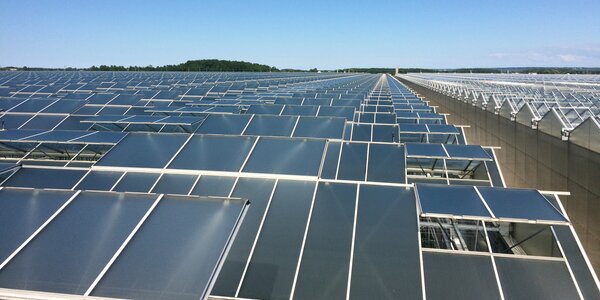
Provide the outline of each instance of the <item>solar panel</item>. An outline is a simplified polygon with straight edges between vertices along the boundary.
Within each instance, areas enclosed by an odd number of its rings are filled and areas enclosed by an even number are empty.
[[[84,190],[110,191],[113,186],[120,180],[124,173],[120,172],[98,171],[91,171],[83,177],[83,178],[75,187],[75,189]]]
[[[139,133],[131,133],[126,137],[97,163],[98,166],[114,166],[127,167],[150,168],[164,168],[170,160],[190,136],[181,134],[174,135]],[[146,151],[139,151],[144,148]]]
[[[235,185],[231,195],[234,197],[242,197],[249,200],[251,204],[245,217],[244,222],[238,233],[212,291],[211,295],[235,295],[245,268],[245,262],[247,262],[261,223],[275,185],[275,180],[271,179],[251,178],[240,178]]]
[[[3,242],[0,245],[0,260],[4,261],[32,234],[71,197],[76,193],[73,191],[62,191],[40,190],[34,193],[32,190],[4,188],[0,192],[0,233]]]
[[[300,266],[299,275],[293,297],[301,299],[328,298],[337,298],[346,294],[348,276],[350,260],[350,249],[352,241],[354,215],[355,211],[355,200],[357,196],[357,185],[337,183],[325,184],[321,183],[317,192],[311,218],[311,224],[306,239],[303,258]],[[320,280],[321,276],[331,279],[327,281]],[[319,276],[313,276],[309,274],[322,274]]]
[[[263,104],[261,105],[251,105],[246,113],[251,114],[260,114],[275,115],[279,115],[282,111],[284,107],[283,105],[267,105]]]
[[[407,153],[407,157],[412,157],[417,158],[421,157],[426,158],[439,158],[452,159],[475,160],[493,160],[491,156],[479,145],[442,144],[420,143],[406,143]]]
[[[214,176],[202,175],[190,193],[191,195],[206,196],[217,196],[224,197],[228,196],[234,185],[236,181],[236,177]]]
[[[484,160],[493,160],[491,156],[479,145],[466,145],[448,144],[446,145],[442,145],[449,156],[453,159],[464,159],[477,160],[475,159]]]
[[[86,170],[54,169],[30,168],[22,168],[8,179],[4,184],[5,185],[13,187],[35,188],[58,189],[70,189],[86,174]]]
[[[454,186],[426,184],[418,184],[415,188],[422,213],[426,214],[465,217],[463,216],[491,218],[491,216],[485,205],[472,186]]]
[[[243,169],[244,172],[257,173],[271,173],[295,175],[310,176],[317,176],[319,169],[325,146],[325,141],[321,140],[298,139],[280,138],[270,138],[267,137],[259,139],[256,145]]]
[[[40,134],[46,132],[45,130],[4,130],[0,131],[0,140],[5,141],[16,141],[22,139],[26,139],[27,137],[39,135]]]
[[[526,259],[517,259],[505,257],[498,257],[495,260],[505,297],[516,298],[541,299],[572,299],[579,298],[577,290],[569,276],[567,267],[563,261],[549,261]],[[552,274],[552,276],[537,276],[534,274]]]
[[[282,112],[281,111],[281,115],[285,115],[306,116],[316,116],[318,111],[319,112],[321,107],[319,106],[303,105],[285,105]]]
[[[342,118],[334,118],[314,117],[300,116],[292,134],[293,137],[318,138],[337,139],[342,139],[345,125],[345,120]]]
[[[248,127],[244,130],[243,134],[246,135],[271,136],[291,136],[297,121],[298,121],[298,117],[286,116],[264,115],[255,115],[250,121]]]
[[[420,157],[443,158],[450,158],[444,147],[440,144],[418,143],[406,143],[406,153],[407,157]]]
[[[390,298],[405,297],[417,299],[421,297],[422,285],[421,279],[411,275],[420,272],[417,230],[416,219],[412,218],[413,213],[416,209],[414,195],[411,190],[399,187],[360,185],[356,220],[355,243],[352,264],[352,277],[350,294],[356,297],[374,298]],[[404,283],[398,286],[398,282]]]
[[[555,297],[572,298],[578,287],[587,299],[600,295],[596,281],[558,196],[533,190],[505,188],[493,148],[467,144],[463,129],[447,122],[442,107],[436,107],[391,76],[353,73],[117,72],[0,72],[0,182],[0,298],[16,294],[37,298],[31,291],[54,292],[57,298],[86,295],[119,298],[222,299],[355,298],[393,299],[450,298],[546,297],[551,288]],[[552,286],[534,286],[536,277],[545,277],[543,284]],[[556,271],[556,279],[545,276]]]
[[[154,185],[150,192],[155,193],[166,194],[187,195],[190,191],[198,178],[198,175],[192,175],[170,174],[162,174],[159,179]]]
[[[118,194],[113,194],[90,192],[82,192],[77,197],[62,213],[17,256],[6,265],[0,274],[1,286],[7,288],[15,288],[73,294],[83,294],[92,283],[151,205],[156,196],[134,195],[123,196]],[[29,274],[30,263],[40,266],[34,274]]]
[[[459,134],[459,130],[453,125],[441,124],[426,124],[427,129],[430,133],[443,134]]]
[[[426,125],[422,124],[401,124],[400,128],[400,132],[403,133],[429,133],[428,127]]]
[[[341,117],[347,118],[345,119],[350,121],[353,117],[355,110],[355,108],[350,106],[319,106],[317,116]]]
[[[229,115],[215,114],[207,117],[206,119],[197,130],[197,133],[216,134],[241,134],[244,130],[250,120],[253,116],[247,115]]]
[[[240,170],[246,158],[249,154],[256,140],[255,137],[198,135],[194,135],[185,145],[166,168],[173,169],[199,170],[226,171],[236,172]]]
[[[491,258],[484,256],[444,253],[424,252],[423,258],[426,292],[429,297],[436,298],[459,299],[502,299],[496,280],[494,267]]]
[[[137,238],[128,243],[128,249],[121,254],[111,267],[111,271],[104,277],[92,291],[92,295],[108,297],[131,297],[158,298],[166,295],[179,298],[202,298],[207,296],[209,286],[213,280],[214,272],[223,259],[225,249],[231,241],[232,234],[241,221],[241,214],[246,202],[239,199],[226,199],[171,196],[165,196],[137,233]],[[181,257],[186,257],[185,266],[181,265]],[[144,285],[139,284],[139,278],[143,278]],[[218,219],[212,218],[218,214]],[[208,243],[206,237],[211,237]],[[177,215],[176,220],[171,217]]]
[[[488,187],[477,187],[480,193],[496,217],[501,218],[509,218],[531,220],[539,220],[558,221],[567,222],[566,218],[544,197],[536,190],[528,189],[508,189]]]
[[[273,194],[269,208],[269,213],[262,224],[261,237],[257,242],[248,265],[239,293],[239,297],[265,299],[286,298],[290,296],[292,283],[296,272],[298,257],[301,250],[306,220],[310,210],[315,183],[306,181],[279,180]]]
[[[366,168],[368,144],[362,143],[342,143],[341,156],[339,163],[338,171],[336,179],[351,180],[364,181],[366,173]]]
[[[131,172],[126,172],[110,189],[117,192],[130,192],[149,193],[151,189],[159,178],[161,174],[153,173]]]

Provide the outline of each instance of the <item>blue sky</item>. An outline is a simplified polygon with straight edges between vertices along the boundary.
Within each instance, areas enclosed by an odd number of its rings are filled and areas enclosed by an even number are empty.
[[[175,64],[191,59],[213,58],[251,61],[283,68],[309,68],[330,69],[350,67],[431,67],[436,68],[534,66],[569,66],[600,67],[600,0],[542,1],[537,0],[525,1],[440,1],[405,1],[401,0],[359,1],[310,1],[229,1],[225,0],[173,1],[108,1],[66,1],[0,0],[0,66],[83,67],[104,64],[127,65],[154,65]]]

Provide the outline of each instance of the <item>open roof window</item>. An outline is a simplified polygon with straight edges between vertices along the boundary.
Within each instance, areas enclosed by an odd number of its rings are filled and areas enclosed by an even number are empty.
[[[566,218],[543,196],[537,190],[462,186],[455,186],[424,184],[418,184],[415,190],[419,202],[422,246],[428,248],[469,251],[481,251],[500,254],[529,255],[552,257],[563,257],[557,244],[553,226],[564,226],[568,224]],[[478,240],[481,236],[485,240]]]
[[[407,143],[406,148],[407,173],[411,178],[410,182],[421,181],[424,179],[445,179],[450,183],[470,183],[476,185],[490,185],[490,177],[486,162],[494,163],[492,158],[481,146],[471,145],[447,144]]]
[[[482,221],[472,220],[459,220],[444,218],[421,217],[420,222],[421,244],[423,248],[445,249],[452,250],[487,252],[489,249],[487,243],[485,230]]]

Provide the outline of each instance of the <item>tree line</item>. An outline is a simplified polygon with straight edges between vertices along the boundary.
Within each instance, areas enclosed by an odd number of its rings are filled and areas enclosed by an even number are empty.
[[[235,61],[211,59],[205,59],[203,60],[189,60],[184,63],[174,65],[154,66],[129,66],[129,67],[113,65],[108,65],[92,66],[87,70],[96,71],[200,71],[223,72],[274,72],[279,71],[277,68],[266,65],[241,61]]]
[[[566,67],[562,68],[544,67],[522,67],[518,68],[468,68],[446,69],[416,68],[399,68],[398,72],[402,74],[411,73],[526,73],[549,74],[600,74],[600,68],[570,68]],[[338,72],[348,72],[371,73],[375,74],[384,73],[394,74],[396,70],[393,68],[349,68],[345,69],[339,69]]]
[[[93,66],[89,68],[74,68],[70,67],[62,68],[17,67],[0,67],[0,70],[21,70],[28,71],[51,70],[58,70],[75,71],[79,70],[100,71],[168,71],[191,72],[195,71],[226,72],[313,72],[319,71],[316,67],[309,70],[293,69],[278,69],[274,67],[266,65],[241,61],[237,61],[210,59],[204,59],[202,60],[189,60],[184,63],[172,65],[156,66],[129,66],[107,65]],[[526,73],[549,74],[600,74],[600,68],[536,67],[510,67],[508,68],[468,68],[446,69],[416,68],[400,68],[398,73]],[[385,73],[395,74],[395,68],[350,68],[333,70],[333,72],[372,73],[376,74]]]

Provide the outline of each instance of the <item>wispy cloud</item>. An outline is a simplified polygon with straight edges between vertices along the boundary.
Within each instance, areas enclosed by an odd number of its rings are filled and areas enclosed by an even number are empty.
[[[600,46],[592,45],[584,45],[580,46],[568,46],[550,47],[539,49],[527,49],[523,51],[513,52],[498,52],[489,54],[490,58],[500,65],[507,66],[536,66],[581,67],[596,67],[600,66]]]
[[[498,59],[502,59],[506,58],[510,56],[510,54],[506,53],[493,53],[489,55],[491,56],[490,57]]]
[[[561,54],[557,56],[559,56],[561,60],[568,63],[577,62],[583,61],[588,58],[588,57],[580,55],[570,54]]]

